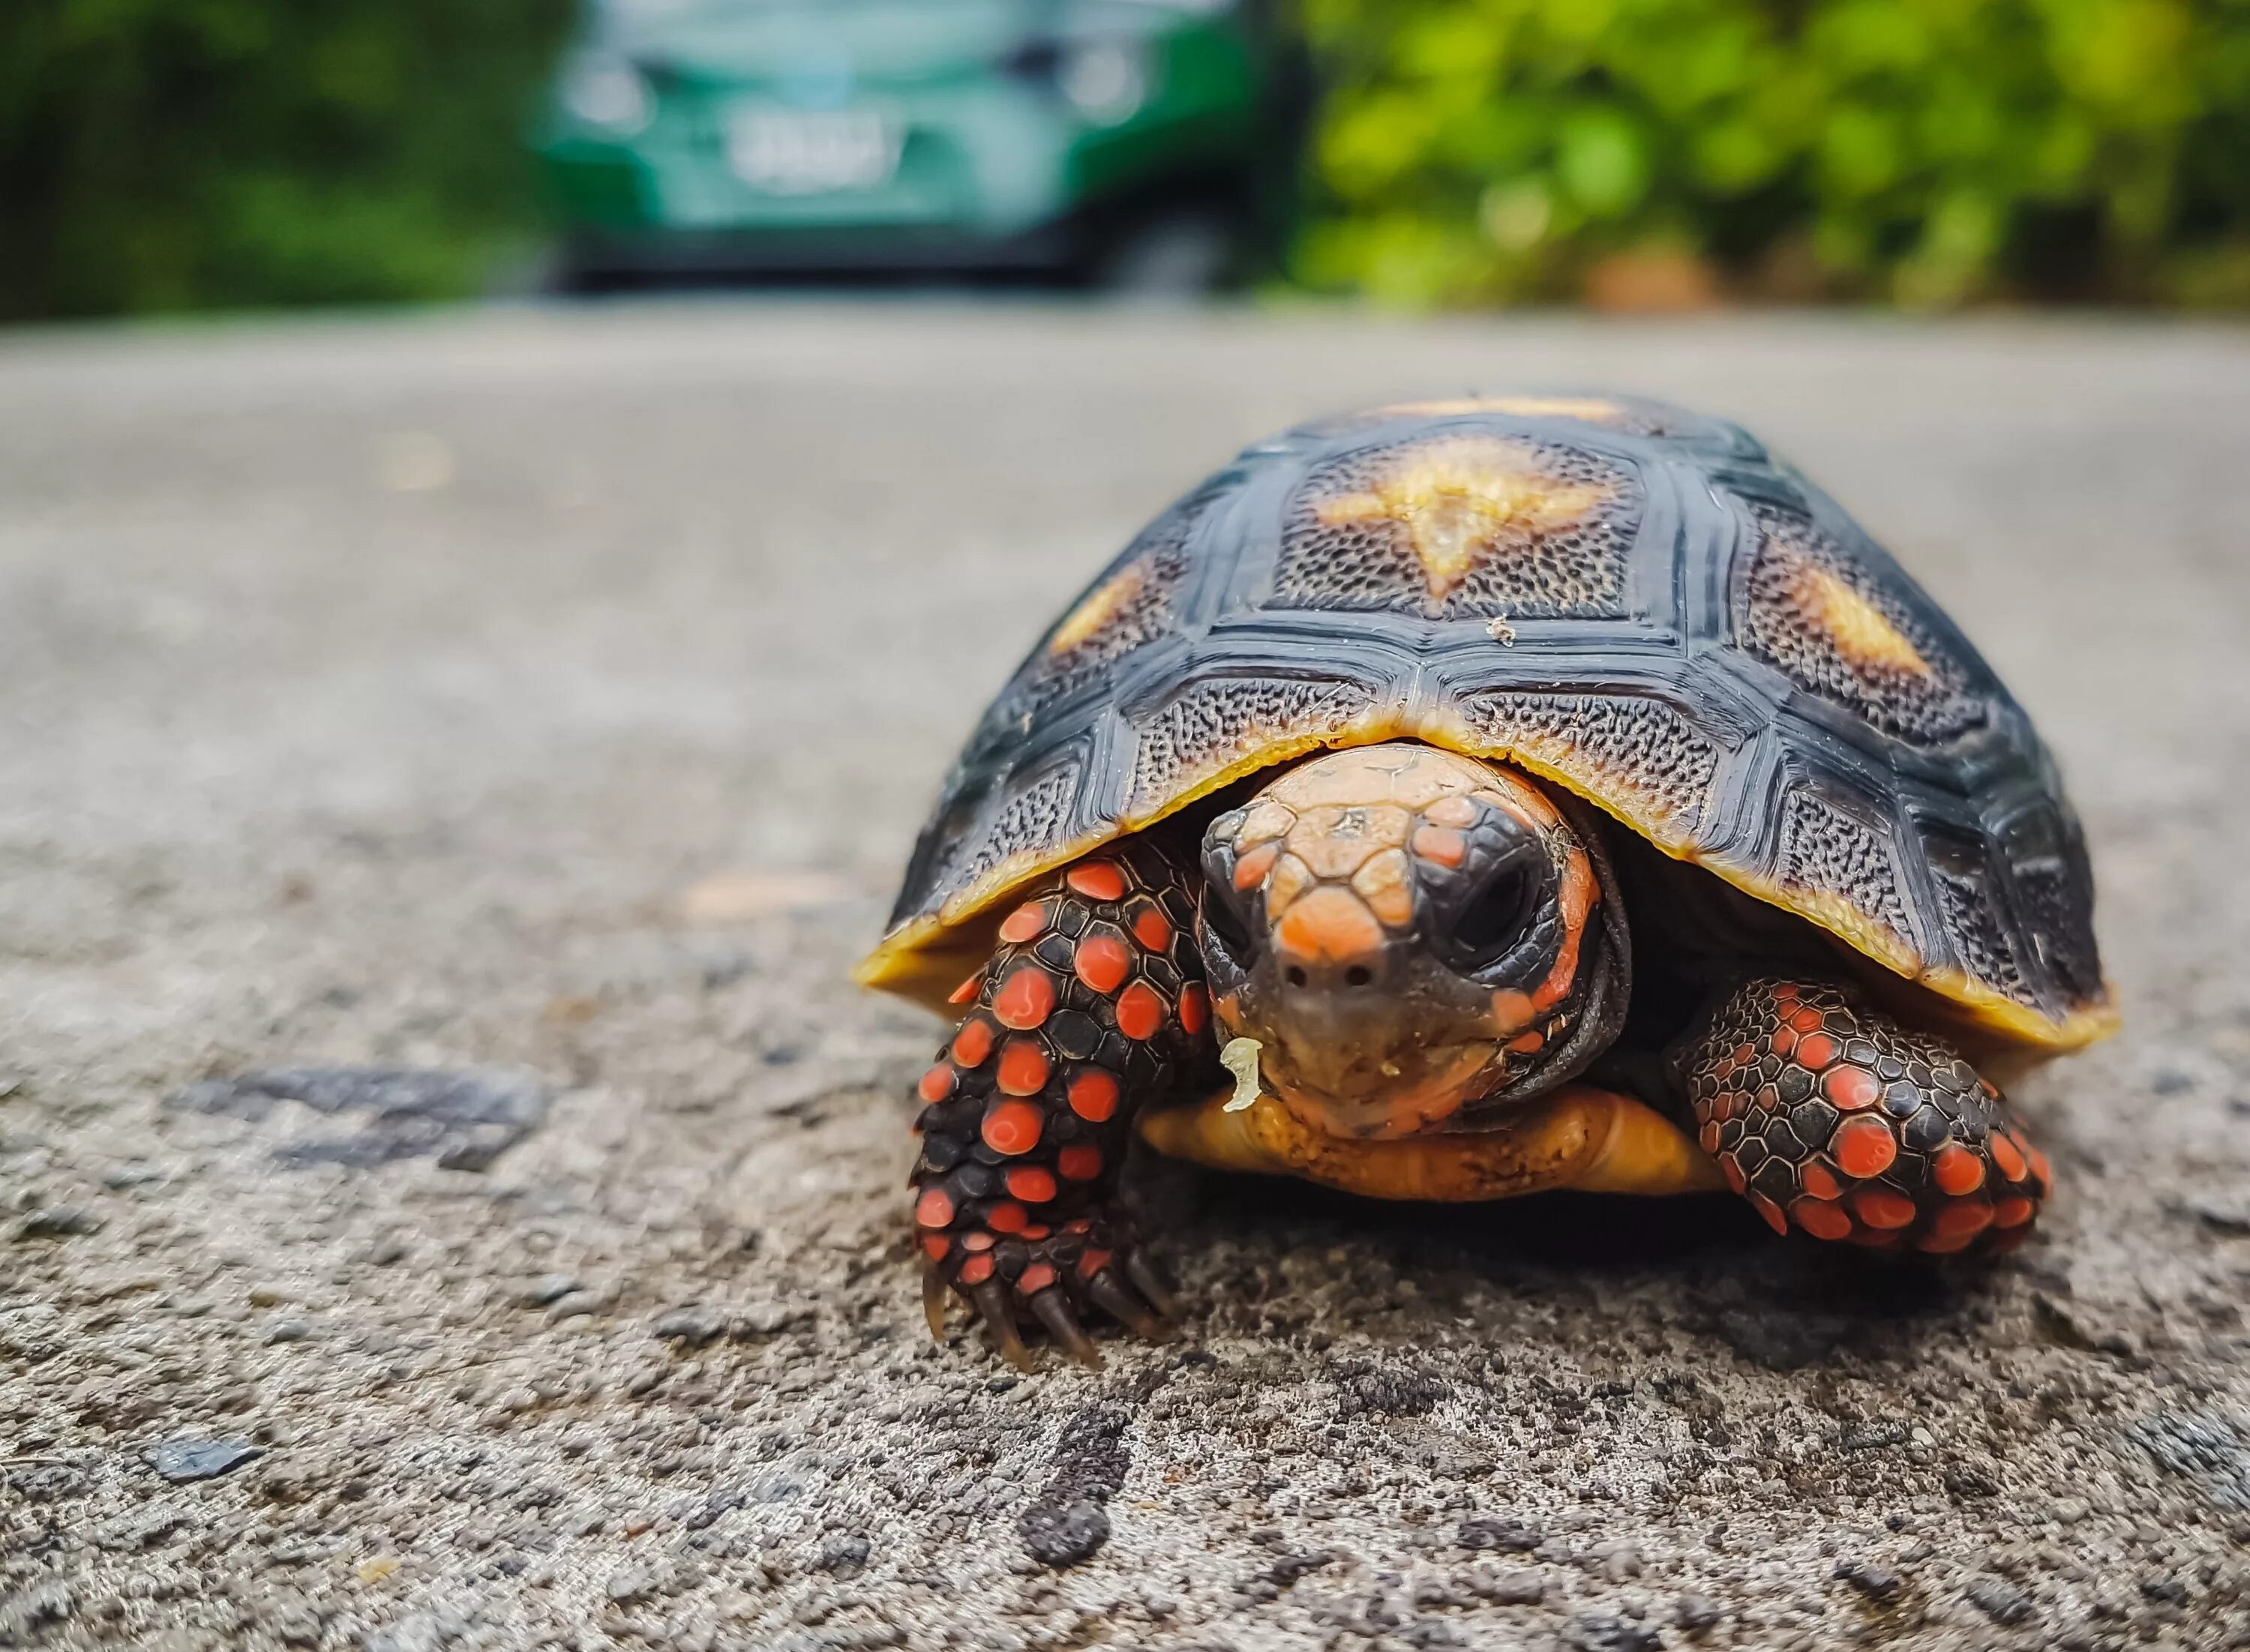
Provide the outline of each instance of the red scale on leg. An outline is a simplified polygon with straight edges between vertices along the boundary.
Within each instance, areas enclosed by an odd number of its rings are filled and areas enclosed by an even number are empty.
[[[1053,1010],[1059,992],[1054,979],[1036,963],[1021,964],[1010,972],[990,1003],[992,1013],[1003,1026],[1019,1031],[1039,1028]]]
[[[1108,902],[1123,899],[1127,887],[1123,875],[1114,863],[1103,859],[1081,863],[1066,873],[1065,882],[1070,889],[1093,900]]]
[[[1010,1039],[1003,1048],[997,1070],[997,1085],[1004,1094],[1025,1098],[1037,1093],[1046,1085],[1052,1067],[1041,1045],[1035,1039],[1020,1037]]]
[[[1847,1174],[1864,1180],[1878,1176],[1897,1159],[1897,1142],[1890,1124],[1878,1117],[1851,1119],[1838,1128],[1830,1146],[1840,1168]]]
[[[1846,1237],[1853,1228],[1851,1218],[1834,1202],[1810,1197],[1798,1199],[1791,1208],[1791,1213],[1800,1228],[1817,1237],[1832,1240]]]
[[[962,1068],[972,1070],[981,1065],[990,1054],[995,1040],[995,1034],[990,1024],[980,1019],[972,1018],[963,1026],[956,1035],[950,1048],[951,1059]]]
[[[1078,1116],[1095,1124],[1108,1120],[1116,1110],[1121,1092],[1117,1079],[1107,1070],[1092,1067],[1082,1069],[1072,1080],[1066,1093],[1069,1106]]]
[[[1035,940],[1047,929],[1051,920],[1050,908],[1045,901],[1032,901],[1018,907],[1002,923],[997,935],[1003,942],[1021,945]]]
[[[933,1104],[942,1101],[952,1093],[956,1083],[955,1070],[949,1063],[942,1061],[926,1070],[917,1084],[917,1095],[925,1102]]]
[[[1032,1205],[1052,1201],[1057,1195],[1058,1184],[1053,1173],[1043,1167],[1024,1166],[1011,1168],[1006,1174],[1004,1180],[1009,1194]]]
[[[1079,979],[1089,988],[1106,995],[1115,991],[1131,972],[1132,956],[1123,940],[1114,934],[1097,931],[1080,940],[1073,952],[1073,968]]]
[[[981,1128],[982,1139],[996,1152],[1011,1156],[1028,1153],[1038,1145],[1043,1132],[1043,1121],[1039,1110],[1026,1101],[1011,1099],[998,1102],[987,1112]]]
[[[1995,1130],[1989,1139],[1988,1148],[1993,1161],[2008,1181],[2019,1181],[2025,1179],[2028,1167],[2026,1160],[2017,1143],[2004,1131]]]
[[[1199,982],[1190,982],[1182,988],[1177,1015],[1183,1030],[1191,1036],[1200,1036],[1210,1022],[1210,1000],[1207,989]]]
[[[1115,1007],[1118,1029],[1138,1043],[1151,1040],[1163,1028],[1164,1007],[1163,1000],[1147,983],[1135,981],[1120,995]]]

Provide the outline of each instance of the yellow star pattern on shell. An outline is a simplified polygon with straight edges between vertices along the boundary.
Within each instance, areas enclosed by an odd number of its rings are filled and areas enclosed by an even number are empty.
[[[1324,527],[1341,527],[1386,520],[1405,527],[1424,569],[1431,602],[1439,602],[1460,585],[1480,558],[1495,551],[1516,547],[1541,534],[1572,527],[1613,494],[1604,484],[1561,480],[1541,469],[1531,449],[1497,437],[1462,437],[1433,442],[1403,453],[1373,488],[1319,502],[1315,512]]]
[[[1800,561],[1791,575],[1791,590],[1798,606],[1826,636],[1844,661],[1857,671],[1929,677],[1934,668],[1915,646],[1873,602],[1837,575],[1808,559]]]
[[[1614,403],[1598,398],[1529,396],[1499,396],[1447,398],[1390,404],[1379,410],[1385,415],[1417,414],[1427,416],[1444,416],[1484,413],[1493,413],[1524,417],[1566,417],[1599,424],[1615,424],[1623,419],[1625,410]]]
[[[1141,561],[1129,563],[1088,594],[1054,630],[1046,647],[1050,654],[1061,655],[1085,644],[1136,597],[1146,582],[1147,574]]]

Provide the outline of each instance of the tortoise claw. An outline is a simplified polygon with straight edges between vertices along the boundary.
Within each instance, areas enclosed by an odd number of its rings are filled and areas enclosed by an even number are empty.
[[[1107,1267],[1087,1282],[1084,1288],[1087,1298],[1122,1323],[1144,1339],[1156,1342],[1172,1340],[1173,1329],[1125,1288]]]
[[[1055,1343],[1087,1369],[1099,1372],[1104,1366],[1099,1350],[1080,1324],[1062,1291],[1051,1286],[1031,1298],[1030,1305]]]
[[[1005,1290],[995,1281],[989,1279],[968,1289],[968,1294],[978,1314],[992,1333],[1002,1355],[1014,1367],[1026,1373],[1035,1368],[1032,1356],[1018,1334]]]
[[[1179,1316],[1178,1304],[1174,1295],[1163,1283],[1150,1266],[1136,1250],[1128,1251],[1123,1261],[1128,1279],[1166,1320],[1177,1320]]]
[[[945,1343],[946,1327],[946,1307],[949,1288],[941,1271],[933,1264],[924,1267],[922,1277],[925,1318],[934,1342],[942,1346]]]

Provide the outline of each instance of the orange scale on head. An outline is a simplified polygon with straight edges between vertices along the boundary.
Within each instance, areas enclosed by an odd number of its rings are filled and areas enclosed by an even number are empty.
[[[1460,830],[1441,826],[1424,826],[1416,829],[1411,841],[1413,852],[1420,858],[1444,868],[1458,869],[1466,858],[1467,839]]]
[[[1841,1169],[1848,1175],[1865,1180],[1880,1174],[1897,1159],[1897,1141],[1888,1124],[1881,1119],[1860,1118],[1844,1123],[1831,1139],[1830,1150]]]
[[[1834,1059],[1837,1052],[1834,1041],[1825,1034],[1815,1033],[1801,1038],[1794,1053],[1796,1061],[1801,1065],[1816,1071],[1825,1067]]]
[[[1698,1133],[1699,1144],[1706,1153],[1715,1153],[1719,1146],[1720,1130],[1716,1121],[1704,1123]]]
[[[1749,1194],[1750,1201],[1777,1234],[1785,1235],[1788,1230],[1787,1218],[1778,1205],[1762,1193],[1753,1192]]]
[[[1804,1165],[1799,1177],[1807,1193],[1818,1198],[1832,1201],[1841,1197],[1844,1188],[1826,1166],[1817,1161]]]
[[[1276,842],[1263,844],[1241,856],[1236,863],[1232,881],[1237,891],[1246,891],[1257,886],[1271,869],[1280,852],[1280,843]]]
[[[1422,812],[1425,819],[1442,827],[1465,829],[1475,824],[1479,811],[1474,802],[1467,795],[1454,794],[1439,799],[1428,805]]]
[[[1099,860],[1084,863],[1073,868],[1065,876],[1066,884],[1079,894],[1097,901],[1114,901],[1122,898],[1126,891],[1126,883],[1121,870],[1112,862]]]
[[[1732,1188],[1738,1194],[1745,1193],[1747,1185],[1746,1179],[1733,1154],[1722,1154],[1719,1159],[1720,1168]]]
[[[970,1285],[980,1284],[990,1278],[994,1271],[994,1262],[989,1255],[981,1254],[970,1256],[963,1263],[957,1276],[959,1283]]]
[[[1018,906],[1000,926],[998,935],[1001,940],[1012,944],[1021,944],[1034,940],[1046,929],[1048,922],[1048,908],[1044,901],[1032,901]]]
[[[1792,1029],[1785,1026],[1773,1035],[1770,1042],[1770,1047],[1773,1054],[1786,1058],[1792,1053],[1798,1041],[1798,1036]]]
[[[948,997],[948,1003],[959,1004],[973,1002],[980,992],[984,973],[981,968],[971,973]]]
[[[1822,1022],[1821,1011],[1811,1007],[1798,1008],[1789,1018],[1789,1025],[1800,1034],[1812,1033],[1819,1030]]]
[[[1989,1138],[1988,1149],[1994,1163],[2006,1179],[2012,1181],[2024,1180],[2028,1167],[2016,1143],[2005,1132],[1994,1131]]]
[[[2051,1164],[2046,1155],[2036,1147],[2028,1147],[2026,1155],[2033,1175],[2043,1189],[2051,1189],[2053,1184]]]
[[[1804,1198],[1793,1202],[1790,1213],[1801,1229],[1819,1238],[1834,1240],[1846,1237],[1853,1229],[1851,1218],[1835,1204],[1816,1198]]]
[[[1162,952],[1170,946],[1173,931],[1170,923],[1162,913],[1152,906],[1141,912],[1133,920],[1132,930],[1134,935],[1142,946],[1152,952]]]

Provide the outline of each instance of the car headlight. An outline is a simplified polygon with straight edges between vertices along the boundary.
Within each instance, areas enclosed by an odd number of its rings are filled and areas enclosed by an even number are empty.
[[[617,135],[627,137],[645,128],[652,114],[653,100],[645,78],[628,62],[616,58],[591,58],[580,60],[565,73],[558,92],[562,107],[579,121]]]
[[[1083,42],[1066,49],[1055,70],[1056,86],[1066,100],[1087,118],[1106,126],[1122,123],[1138,111],[1147,100],[1149,79],[1145,52],[1137,43],[1120,38]]]

